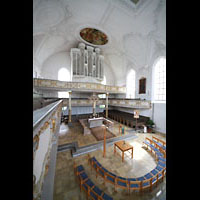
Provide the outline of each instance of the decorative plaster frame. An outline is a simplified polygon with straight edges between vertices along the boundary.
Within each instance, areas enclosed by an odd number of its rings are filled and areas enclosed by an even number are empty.
[[[112,40],[111,41],[110,33],[106,30],[100,26],[99,26],[95,24],[87,24],[79,26],[75,29],[75,34],[76,34],[75,36],[77,40],[82,42],[88,45],[88,46],[97,47],[101,49],[103,49],[105,47],[109,47],[109,43],[110,44]],[[108,42],[106,44],[102,45],[95,45],[88,42],[83,39],[80,35],[80,31],[84,29],[85,28],[91,28],[96,29],[100,31],[106,35],[108,39]]]

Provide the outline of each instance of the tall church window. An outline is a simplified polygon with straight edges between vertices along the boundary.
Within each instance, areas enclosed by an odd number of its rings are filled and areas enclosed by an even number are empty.
[[[135,98],[135,71],[132,69],[131,69],[128,74],[127,76],[126,85],[127,92],[126,93],[126,98]]]
[[[156,61],[154,68],[154,96],[154,101],[166,101],[166,58],[162,57]]]
[[[58,72],[58,80],[63,81],[70,81],[70,75],[69,71],[65,68],[61,68]]]
[[[58,72],[58,80],[61,81],[70,81],[70,75],[69,71],[65,68],[61,68]],[[58,92],[58,98],[69,98],[69,93],[65,91],[63,92]]]
[[[106,85],[106,76],[104,74],[104,78],[102,82],[101,83],[101,84]]]

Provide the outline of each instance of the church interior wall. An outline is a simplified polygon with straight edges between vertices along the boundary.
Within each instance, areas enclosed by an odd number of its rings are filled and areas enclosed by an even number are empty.
[[[60,69],[64,68],[67,69],[71,74],[71,68],[70,57],[69,52],[60,52],[51,56],[43,63],[41,71],[41,76],[44,78],[49,79],[58,80],[58,73]]]
[[[166,134],[166,103],[154,103],[153,114],[153,120],[156,125],[155,129],[158,131]]]
[[[127,75],[132,68],[135,72],[135,99],[149,100],[153,103],[151,109],[139,109],[140,115],[148,117],[153,120],[156,126],[154,130],[166,134],[166,103],[162,103],[154,102],[153,96],[153,90],[154,80],[152,76],[154,72],[153,67],[156,60],[161,56],[166,56],[166,6],[165,0],[140,1],[140,6],[134,8],[129,5],[134,2],[129,1],[113,0],[112,1],[104,0],[93,1],[87,0],[65,0],[57,1],[35,0],[33,2],[34,13],[33,18],[33,77],[48,79],[59,80],[58,76],[59,70],[63,68],[68,70],[69,76],[65,81],[84,82],[93,82],[116,86],[127,86]],[[79,38],[82,26],[96,28],[103,31],[108,37],[108,44],[100,46],[101,53],[104,57],[104,72],[106,83],[91,77],[72,77],[70,52],[71,48],[77,48],[80,41],[86,43]],[[48,154],[52,146],[51,140],[54,136],[50,126],[39,135],[39,145],[35,155],[33,167],[36,183],[42,183],[45,171],[45,166],[48,161]],[[41,108],[51,103],[59,98],[58,91],[50,90],[43,90],[41,91],[33,90],[33,110]],[[74,119],[78,119],[82,115],[86,114],[92,115],[93,111],[92,105],[86,106],[76,106],[72,105],[71,113]],[[84,99],[91,97],[92,93],[80,92],[72,92],[71,98]],[[135,109],[131,108],[113,106],[109,106],[109,110],[117,110],[133,114]],[[139,94],[139,80],[146,77],[146,94]],[[109,94],[108,99],[126,99],[126,94]],[[105,112],[105,108],[96,107],[96,114]],[[63,111],[64,115],[68,115],[68,105],[67,109]],[[55,117],[58,125],[60,123],[60,117]]]
[[[48,160],[48,155],[50,151],[51,145],[51,140],[52,134],[49,126],[39,137],[39,143],[38,148],[35,153],[33,165],[33,170],[35,178],[35,185],[38,187],[34,189],[36,190],[34,191],[41,191],[41,189],[44,177],[45,173],[44,175],[45,170],[45,166]]]
[[[93,113],[93,109],[91,105],[91,107],[87,106],[75,106],[77,107],[73,107],[72,110],[72,115],[78,115],[87,114],[91,114]],[[104,108],[99,108],[97,105],[96,109],[96,113],[100,113],[104,112]],[[66,109],[63,113],[64,115],[68,115],[68,109]]]
[[[143,67],[143,68],[140,69],[136,71],[136,85],[135,92],[136,90],[135,98],[138,98],[147,100],[151,100],[151,88],[152,90],[151,85],[151,67],[150,69],[148,68]],[[146,93],[142,94],[139,94],[139,80],[142,78],[146,78]]]

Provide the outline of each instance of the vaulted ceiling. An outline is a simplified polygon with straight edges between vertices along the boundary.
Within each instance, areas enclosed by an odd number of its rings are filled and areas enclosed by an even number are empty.
[[[42,68],[44,62],[51,56],[60,52],[70,52],[70,48],[77,47],[77,44],[81,41],[80,32],[83,28],[90,27],[100,30],[108,36],[108,44],[101,46],[102,53],[105,57],[105,61],[114,72],[116,77],[123,77],[126,71],[127,65],[131,66],[136,70],[144,67],[148,68],[154,56],[165,50],[166,44],[166,4],[165,0],[141,0],[137,1],[129,0],[33,0],[33,47],[34,63],[37,63],[38,67]]]

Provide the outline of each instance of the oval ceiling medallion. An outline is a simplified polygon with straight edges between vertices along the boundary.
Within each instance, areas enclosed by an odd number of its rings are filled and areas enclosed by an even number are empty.
[[[80,33],[81,38],[87,42],[92,44],[95,45],[104,45],[108,42],[108,38],[106,34],[105,34],[99,30],[92,28],[85,28],[81,30]]]

